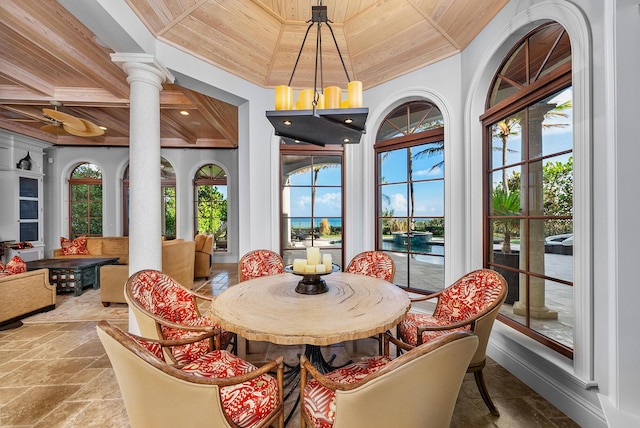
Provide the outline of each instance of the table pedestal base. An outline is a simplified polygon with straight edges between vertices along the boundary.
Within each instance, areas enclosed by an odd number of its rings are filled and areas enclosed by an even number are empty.
[[[327,361],[322,354],[320,346],[306,344],[305,347],[305,355],[310,362],[322,373],[325,374],[343,366],[334,366],[331,364],[336,357],[333,353]],[[285,389],[289,388],[285,395],[284,399],[285,403],[293,393],[298,390],[300,379],[300,366],[299,364],[291,366],[286,364],[285,363],[284,384]],[[299,402],[299,393],[298,396],[285,420],[285,426],[286,426],[294,414]],[[351,364],[353,361],[348,361],[343,365]]]
[[[299,281],[295,289],[296,293],[303,294],[312,295],[326,293],[328,289],[326,282],[321,278],[316,275],[308,276],[304,276],[302,280]]]

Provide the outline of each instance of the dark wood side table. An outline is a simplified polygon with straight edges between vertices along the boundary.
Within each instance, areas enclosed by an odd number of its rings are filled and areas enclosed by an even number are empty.
[[[99,289],[99,268],[104,265],[113,264],[117,264],[118,258],[54,258],[52,259],[44,259],[28,262],[26,263],[28,272],[29,271],[45,268],[49,269],[49,281],[51,285],[55,285],[57,293],[73,291],[75,296],[82,295],[82,289],[92,285],[94,289]]]

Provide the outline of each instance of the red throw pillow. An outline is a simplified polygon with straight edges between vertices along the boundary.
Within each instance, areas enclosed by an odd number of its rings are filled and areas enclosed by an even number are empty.
[[[16,274],[26,272],[27,268],[26,264],[23,259],[16,255],[10,260],[4,268],[4,271],[10,274]]]
[[[86,236],[80,236],[72,241],[64,237],[60,237],[61,249],[63,255],[85,255],[90,254],[86,246],[86,242],[87,240]]]

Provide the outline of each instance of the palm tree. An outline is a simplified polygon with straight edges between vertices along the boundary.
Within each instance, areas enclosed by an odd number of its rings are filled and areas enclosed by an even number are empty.
[[[519,112],[494,124],[493,129],[493,138],[499,140],[501,144],[493,147],[493,150],[500,151],[502,155],[502,187],[498,186],[494,189],[493,198],[493,211],[494,215],[503,216],[514,216],[520,214],[520,194],[519,189],[510,189],[507,177],[507,169],[503,166],[507,165],[507,153],[516,151],[508,148],[508,141],[510,137],[519,134],[521,127],[521,123],[524,118],[524,112]],[[517,218],[503,221],[496,221],[496,225],[502,227],[504,236],[502,251],[510,253],[511,251],[510,243],[511,235],[518,223]],[[556,117],[566,118],[568,115],[564,111],[572,107],[572,100],[568,100],[555,106],[544,114],[544,119]],[[565,123],[544,123],[543,119],[542,126],[544,128],[565,127],[570,125]]]

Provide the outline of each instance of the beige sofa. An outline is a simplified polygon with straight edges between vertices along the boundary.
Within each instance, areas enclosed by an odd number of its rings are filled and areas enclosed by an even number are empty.
[[[87,237],[87,249],[90,254],[86,255],[76,255],[66,256],[62,254],[62,249],[58,248],[53,250],[53,258],[84,258],[107,257],[119,257],[118,264],[128,264],[129,242],[128,237]]]
[[[187,288],[192,289],[194,281],[195,241],[176,240],[166,241],[162,242],[162,271]],[[108,306],[112,303],[126,303],[124,295],[124,286],[129,276],[129,265],[107,265],[100,268],[100,278],[101,300],[104,306]]]
[[[119,264],[100,266],[100,279],[101,301],[105,307],[113,303],[126,303],[124,296],[124,285],[129,276],[129,253],[128,237],[87,237],[87,244],[89,255],[81,255],[63,256],[60,249],[54,250],[54,257],[58,258],[83,257],[87,258],[94,257],[119,257]],[[189,289],[193,287],[195,261],[195,242],[177,239],[162,242],[162,271]]]
[[[54,309],[56,302],[56,288],[49,283],[49,273],[48,269],[40,269],[13,275],[0,277],[0,326],[10,324],[20,319],[38,312],[42,312]]]

